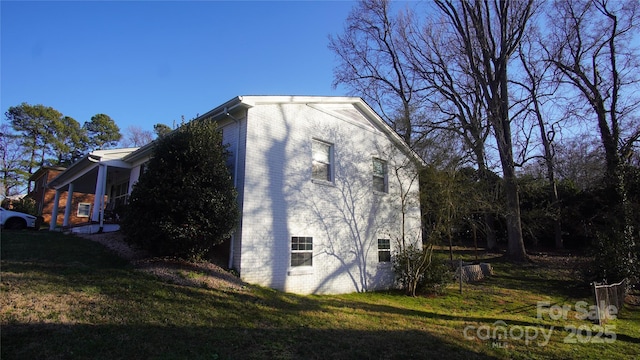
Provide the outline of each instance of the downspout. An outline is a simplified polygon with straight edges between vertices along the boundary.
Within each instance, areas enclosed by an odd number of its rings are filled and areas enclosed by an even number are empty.
[[[237,139],[235,152],[234,159],[234,187],[238,190],[238,172],[239,150],[240,146],[241,134],[240,121],[236,118],[230,114],[227,108],[224,109],[225,114],[228,118],[232,119],[237,126]],[[238,229],[236,229],[236,232],[231,236],[230,241],[230,245],[228,265],[229,269],[233,268],[235,234],[237,233]],[[239,224],[236,225],[239,226]]]

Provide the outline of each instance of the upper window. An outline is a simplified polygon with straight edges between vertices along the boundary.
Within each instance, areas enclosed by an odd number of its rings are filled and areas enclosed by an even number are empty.
[[[312,266],[313,244],[312,237],[291,237],[291,267],[304,266]]]
[[[378,254],[379,262],[390,262],[391,260],[390,240],[388,239],[378,239]]]
[[[89,217],[90,213],[91,204],[89,203],[80,203],[78,204],[77,217]]]
[[[317,180],[332,181],[332,145],[318,140],[313,140],[312,145],[312,179]]]
[[[387,166],[385,161],[375,158],[373,160],[373,187],[375,191],[382,192],[387,192],[388,187],[387,186]]]

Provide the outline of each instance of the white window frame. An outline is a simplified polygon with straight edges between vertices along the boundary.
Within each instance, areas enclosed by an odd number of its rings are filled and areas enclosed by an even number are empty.
[[[292,268],[305,267],[309,268],[313,266],[313,237],[305,236],[292,236],[291,239],[291,246],[290,267]],[[300,255],[307,257],[308,255],[308,259],[300,259]]]
[[[90,216],[91,212],[91,203],[83,202],[82,202],[78,204],[77,211],[77,217],[82,218],[87,218]],[[80,210],[83,208],[86,207],[87,209],[86,215]]]
[[[334,179],[334,145],[330,143],[314,138],[312,141],[312,160],[311,175],[312,181],[316,182],[325,183],[333,183]],[[318,164],[327,165],[327,176],[321,178],[315,176],[313,168]],[[316,155],[316,151],[313,150],[317,146],[322,146],[327,148],[328,152],[328,162],[324,159],[319,159]]]
[[[372,185],[375,192],[384,193],[388,193],[388,179],[387,162],[381,159],[373,157],[372,160]],[[383,190],[377,188],[376,184],[376,180],[380,181],[378,180],[382,179],[383,185]],[[376,163],[381,164],[382,170],[382,174],[376,171]]]
[[[391,261],[391,244],[390,239],[378,239],[378,262],[381,263],[390,263]],[[384,258],[389,260],[382,260],[382,256],[384,253]]]

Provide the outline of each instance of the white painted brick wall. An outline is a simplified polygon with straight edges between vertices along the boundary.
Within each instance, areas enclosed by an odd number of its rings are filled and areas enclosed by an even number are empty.
[[[371,126],[344,121],[320,105],[292,104],[257,105],[249,110],[246,132],[246,154],[243,158],[242,226],[240,230],[242,249],[235,254],[238,261],[236,265],[243,279],[248,282],[296,293],[344,293],[385,288],[394,285],[390,264],[378,264],[377,238],[391,238],[392,246],[400,233],[400,207],[399,184],[391,174],[395,164],[406,161],[404,155],[395,148],[383,133]],[[328,185],[311,181],[311,147],[313,138],[334,144],[335,183]],[[313,236],[313,267],[290,267],[290,242],[292,236]],[[389,194],[374,193],[372,185],[372,157],[388,160],[389,180]],[[405,231],[411,234],[411,239],[419,242],[420,225],[417,178],[413,183],[412,205],[407,216]],[[409,184],[409,179],[403,178],[405,189]]]

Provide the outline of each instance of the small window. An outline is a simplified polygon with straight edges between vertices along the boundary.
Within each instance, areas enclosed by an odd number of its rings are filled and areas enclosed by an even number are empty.
[[[291,237],[291,267],[306,266],[312,266],[313,244],[312,237]]]
[[[391,260],[390,240],[388,239],[378,239],[378,254],[379,262],[390,262]]]
[[[327,181],[332,182],[332,145],[327,143],[316,140],[313,140],[312,147],[312,179],[317,180]]]
[[[89,217],[90,213],[91,205],[90,203],[79,203],[78,206],[77,217]]]
[[[387,169],[386,162],[380,159],[374,158],[373,161],[373,187],[375,191],[382,192],[387,192]]]

